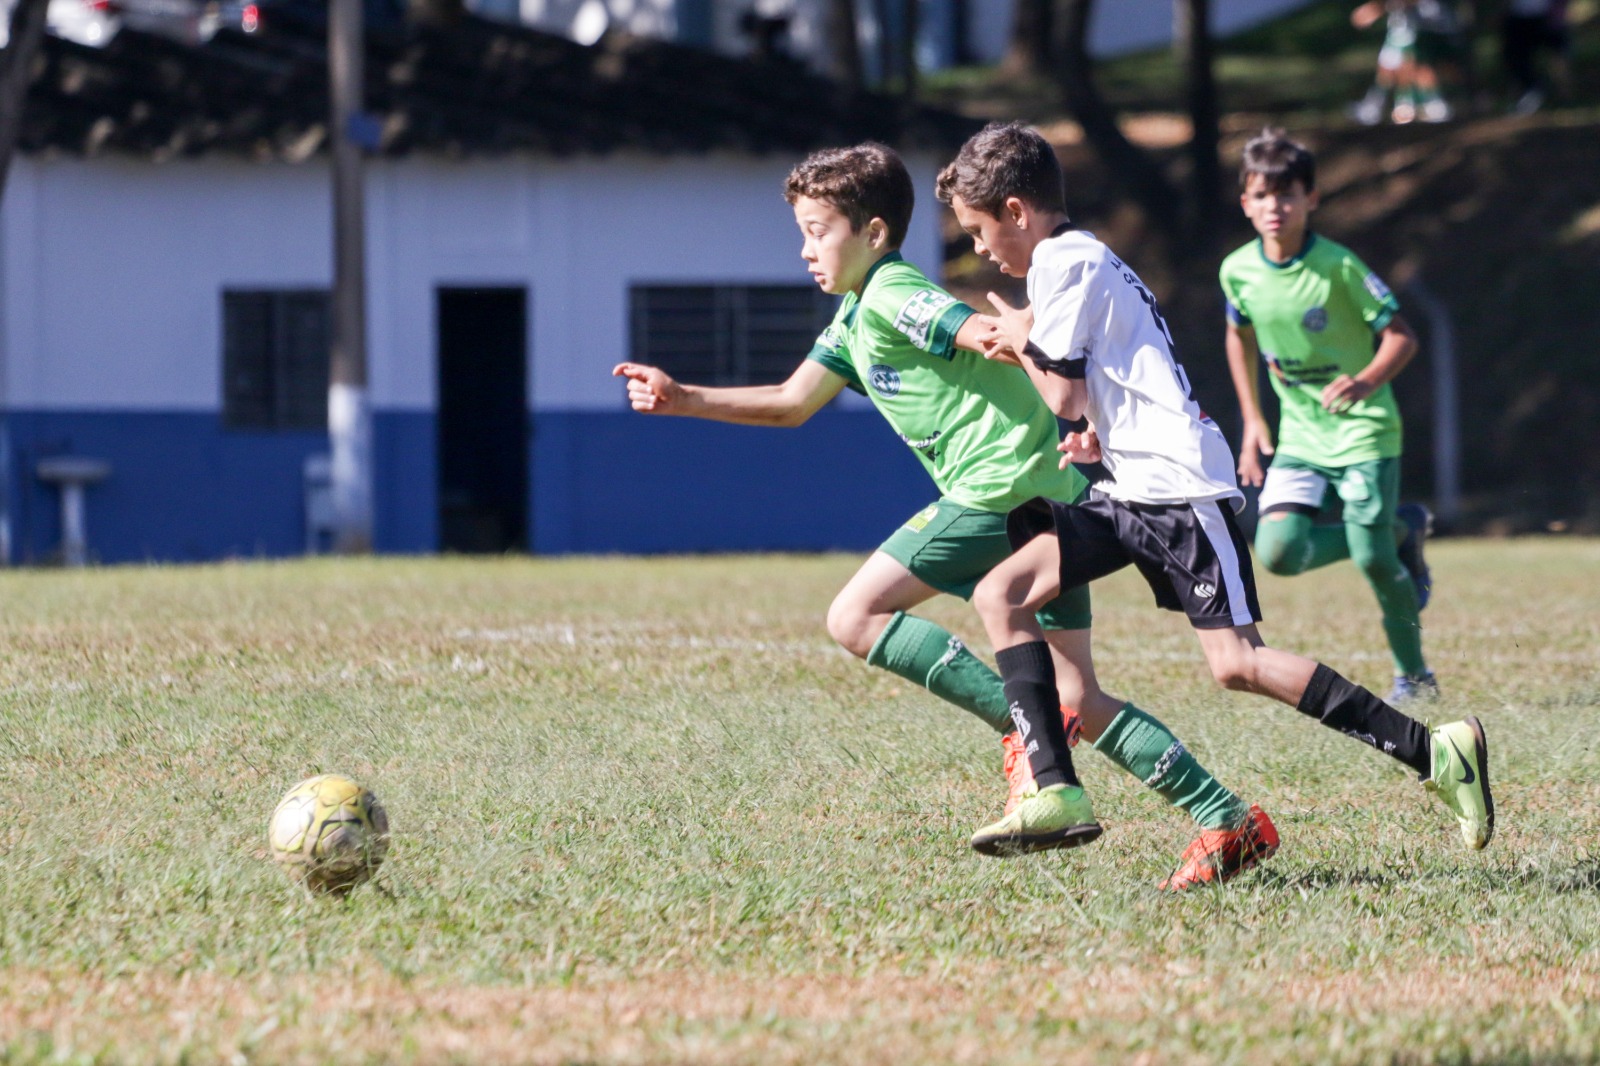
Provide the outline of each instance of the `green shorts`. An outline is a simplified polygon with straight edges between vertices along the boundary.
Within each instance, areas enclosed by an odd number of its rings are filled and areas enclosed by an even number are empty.
[[[924,583],[945,593],[969,600],[978,582],[1013,552],[1007,533],[1007,514],[983,511],[963,506],[943,498],[914,515],[878,548],[894,559]],[[1086,586],[1067,590],[1044,606],[1036,615],[1042,627],[1049,630],[1090,629],[1091,611],[1089,590]]]
[[[1341,467],[1330,467],[1280,453],[1272,459],[1258,502],[1259,514],[1285,510],[1314,515],[1331,505],[1335,498],[1343,502],[1344,523],[1374,527],[1393,524],[1398,503],[1400,463],[1399,457],[1372,460]]]

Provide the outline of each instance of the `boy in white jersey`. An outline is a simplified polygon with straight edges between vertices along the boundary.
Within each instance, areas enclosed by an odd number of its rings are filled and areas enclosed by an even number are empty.
[[[1000,821],[975,833],[973,848],[990,855],[1075,846],[1098,837],[1100,828],[1075,774],[1054,707],[1052,665],[1029,607],[1133,563],[1148,581],[1159,606],[1188,615],[1216,680],[1225,687],[1268,695],[1411,766],[1453,811],[1469,847],[1486,847],[1494,829],[1484,733],[1475,717],[1431,731],[1321,664],[1265,646],[1254,625],[1260,618],[1246,542],[1232,517],[1240,497],[1226,440],[1195,403],[1155,300],[1136,274],[1098,240],[1072,226],[1064,212],[1060,166],[1050,145],[1035,131],[1013,124],[990,126],[970,140],[940,177],[939,191],[978,250],[1010,275],[1026,274],[1031,308],[1017,311],[992,294],[1002,324],[993,351],[1016,356],[1057,415],[1070,421],[1087,418],[1094,432],[1072,432],[1060,447],[1068,461],[1101,460],[1111,475],[1085,504],[1050,506],[1053,528],[1040,529],[1016,513],[1012,529],[1019,550],[980,582],[973,599],[995,646],[1008,700],[1026,739],[1038,792]],[[1194,856],[1227,877],[1271,854],[1278,841],[1270,823],[1254,807],[1232,831],[1194,845],[1210,853]]]

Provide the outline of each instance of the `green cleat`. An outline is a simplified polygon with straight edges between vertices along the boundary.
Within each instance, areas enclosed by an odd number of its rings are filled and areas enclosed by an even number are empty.
[[[977,831],[971,841],[972,848],[982,854],[1003,856],[1055,849],[1074,848],[1090,843],[1102,834],[1102,827],[1096,822],[1089,798],[1081,787],[1062,784],[1031,792],[1014,810],[999,821]]]
[[[1448,724],[1430,731],[1433,774],[1423,783],[1426,789],[1436,793],[1457,817],[1464,842],[1473,850],[1481,850],[1491,841],[1494,829],[1494,808],[1488,778],[1486,738],[1480,721],[1470,715],[1462,721]]]

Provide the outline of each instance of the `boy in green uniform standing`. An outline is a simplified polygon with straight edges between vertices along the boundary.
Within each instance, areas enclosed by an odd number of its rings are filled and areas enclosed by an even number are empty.
[[[1432,517],[1419,505],[1398,505],[1401,420],[1389,383],[1414,356],[1418,343],[1387,286],[1351,251],[1309,229],[1309,214],[1317,205],[1313,156],[1278,130],[1266,130],[1244,147],[1240,204],[1261,237],[1225,258],[1219,273],[1227,304],[1226,352],[1244,423],[1238,472],[1243,483],[1262,486],[1254,548],[1264,568],[1287,577],[1349,558],[1363,571],[1377,597],[1396,672],[1391,704],[1438,694],[1437,683],[1423,656],[1419,613],[1432,590],[1421,547]],[[1282,410],[1276,451],[1256,392],[1258,358],[1265,362]],[[1343,525],[1316,525],[1315,518],[1331,491],[1343,501]],[[1258,452],[1274,457],[1264,475]]]
[[[850,652],[971,712],[1002,734],[1011,789],[1008,811],[1033,787],[1026,744],[1020,737],[1000,677],[945,629],[907,612],[941,592],[969,598],[978,581],[1011,552],[1006,523],[1010,511],[1040,497],[1071,502],[1086,488],[1081,474],[1058,466],[1056,420],[1022,370],[978,355],[994,324],[938,287],[899,254],[915,201],[911,179],[899,157],[884,145],[868,144],[816,153],[793,170],[784,189],[804,238],[802,256],[821,290],[844,297],[833,321],[792,376],[781,385],[713,388],[680,384],[658,368],[624,362],[612,372],[627,379],[631,407],[645,413],[681,415],[747,425],[799,426],[847,386],[865,394],[917,456],[941,494],[884,542],[837,595],[828,613],[829,634]],[[1116,764],[1196,819],[1203,843],[1243,818],[1246,805],[1214,779],[1160,722],[1098,689],[1090,654],[1088,590],[1080,586],[1042,605],[1037,616],[1057,668],[1059,706],[1076,710],[1083,735]],[[1203,874],[1170,884],[1178,889],[1210,879]]]

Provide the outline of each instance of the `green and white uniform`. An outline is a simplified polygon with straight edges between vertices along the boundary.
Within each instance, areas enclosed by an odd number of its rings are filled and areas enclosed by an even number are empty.
[[[1355,376],[1373,360],[1376,337],[1399,312],[1399,304],[1382,279],[1348,248],[1310,232],[1300,255],[1280,264],[1267,259],[1260,239],[1236,250],[1223,261],[1219,275],[1231,323],[1252,328],[1281,410],[1277,449],[1258,502],[1262,516],[1283,512],[1289,516],[1258,523],[1256,553],[1269,572],[1293,575],[1350,557],[1366,572],[1383,609],[1384,624],[1398,672],[1415,677],[1424,673],[1416,590],[1394,550],[1406,527],[1395,520],[1403,427],[1391,387],[1386,383],[1342,413],[1327,412],[1320,401],[1323,389],[1341,375]],[[1343,527],[1314,526],[1312,518],[1337,496],[1344,504]]]
[[[942,497],[915,515],[880,548],[932,587],[967,599],[980,579],[1011,552],[1005,518],[1016,507],[1038,497],[1073,502],[1085,491],[1086,481],[1075,469],[1058,469],[1059,430],[1053,415],[1023,371],[955,348],[955,336],[974,311],[940,288],[897,253],[890,253],[869,270],[860,295],[848,294],[809,355],[870,399],[927,470]],[[1039,615],[1047,628],[1085,628],[1090,624],[1087,596],[1067,592]]]
[[[1385,283],[1346,247],[1309,232],[1301,255],[1281,264],[1268,260],[1259,240],[1235,251],[1223,261],[1220,274],[1230,321],[1254,328],[1260,351],[1282,408],[1278,453],[1333,467],[1399,456],[1402,444],[1401,420],[1391,387],[1387,383],[1340,415],[1325,411],[1320,400],[1323,388],[1342,374],[1354,376],[1372,362],[1375,335],[1386,327],[1400,308]]]

